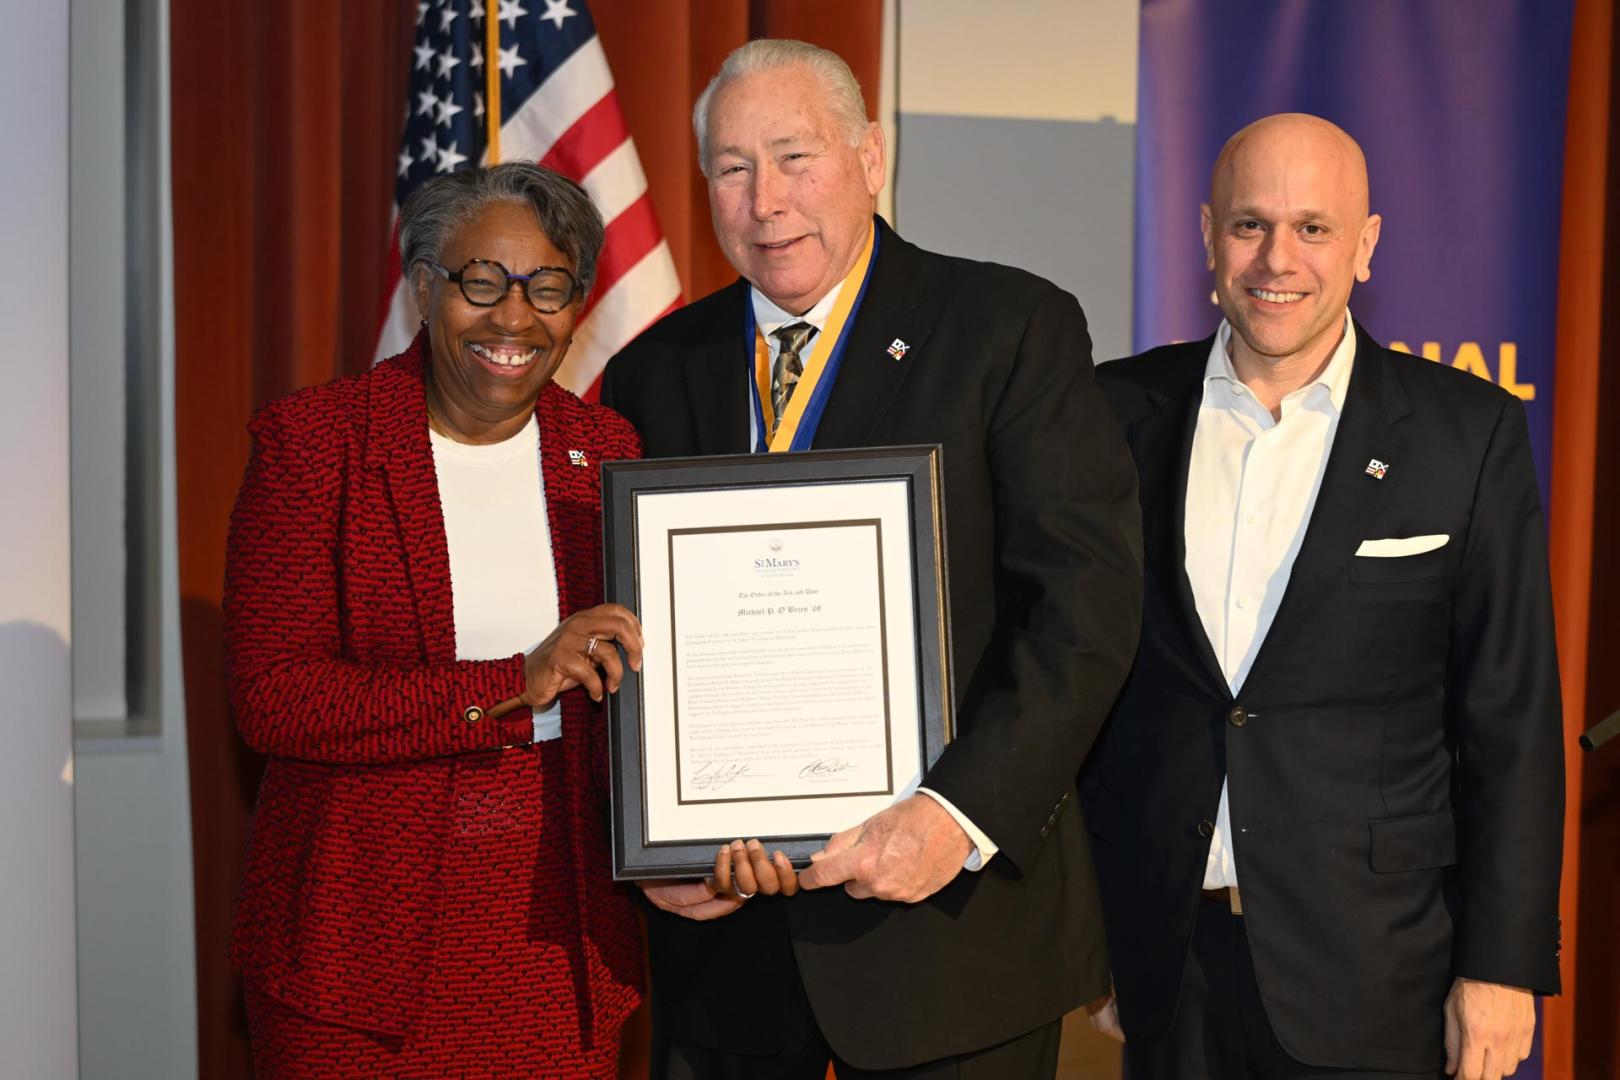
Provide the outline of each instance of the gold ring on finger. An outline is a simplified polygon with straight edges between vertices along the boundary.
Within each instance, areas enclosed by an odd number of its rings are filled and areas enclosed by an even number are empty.
[[[593,656],[598,646],[599,640],[596,636],[588,637],[586,645],[585,654],[588,657]]]

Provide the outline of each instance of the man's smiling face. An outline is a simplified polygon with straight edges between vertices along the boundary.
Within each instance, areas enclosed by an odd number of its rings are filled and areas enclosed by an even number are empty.
[[[739,75],[716,90],[708,115],[706,168],[712,217],[717,239],[733,267],[782,309],[798,313],[809,309],[847,275],[865,244],[877,195],[884,182],[883,143],[876,125],[868,125],[855,146],[827,103],[827,91],[813,71],[803,65]]]
[[[1367,214],[1366,166],[1354,141],[1334,126],[1315,117],[1277,116],[1253,124],[1229,143],[1216,167],[1210,203],[1201,208],[1204,241],[1220,307],[1241,341],[1234,344],[1273,364],[1296,358],[1324,359],[1339,339],[1344,312],[1355,280],[1368,280],[1380,219]]]

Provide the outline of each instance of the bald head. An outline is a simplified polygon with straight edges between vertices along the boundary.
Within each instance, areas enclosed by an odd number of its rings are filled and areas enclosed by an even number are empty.
[[[1209,268],[1215,271],[1217,299],[1242,342],[1234,342],[1234,361],[1309,371],[1328,356],[1342,333],[1345,312],[1354,281],[1366,281],[1382,222],[1369,212],[1367,163],[1359,145],[1339,127],[1314,115],[1293,113],[1268,116],[1243,128],[1228,140],[1213,169],[1210,202],[1201,209]]]
[[[1264,117],[1242,128],[1228,139],[1215,163],[1211,184],[1211,204],[1218,206],[1228,201],[1238,179],[1246,173],[1275,172],[1284,162],[1305,163],[1328,183],[1347,209],[1365,219],[1369,205],[1369,183],[1365,158],[1358,143],[1339,127],[1323,118],[1303,113],[1283,113]]]

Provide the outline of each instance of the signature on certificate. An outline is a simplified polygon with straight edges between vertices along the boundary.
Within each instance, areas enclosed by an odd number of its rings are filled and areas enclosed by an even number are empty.
[[[838,757],[823,757],[812,760],[799,770],[798,777],[802,780],[814,782],[831,780],[840,774],[856,767],[855,764]]]
[[[700,765],[690,778],[690,784],[694,789],[706,791],[717,791],[740,779],[753,776],[749,764],[737,762],[718,763],[710,761]]]

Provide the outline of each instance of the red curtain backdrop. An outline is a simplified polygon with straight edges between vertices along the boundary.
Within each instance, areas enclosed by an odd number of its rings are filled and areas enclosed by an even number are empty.
[[[1620,114],[1620,79],[1616,79],[1613,60],[1620,55],[1620,26],[1612,0],[1577,0],[1566,146],[1552,488],[1550,495],[1551,555],[1566,698],[1566,727],[1571,737],[1620,707],[1620,563],[1614,556],[1620,546],[1620,341],[1620,142],[1613,123]],[[1571,747],[1563,893],[1565,997],[1545,1003],[1545,1077],[1554,1080],[1620,1075],[1620,865],[1620,745],[1612,744],[1590,757]]]
[[[208,1080],[252,1076],[239,986],[226,952],[245,830],[262,764],[242,747],[231,725],[223,690],[220,604],[226,522],[249,448],[244,427],[258,403],[363,368],[371,357],[384,281],[393,180],[416,7],[412,0],[277,4],[174,0],[170,7],[176,336],[176,425],[182,637],[193,818],[200,1076]],[[690,104],[728,51],[753,36],[801,36],[845,55],[876,105],[882,0],[854,0],[829,7],[804,0],[595,0],[590,4],[687,298],[711,291],[735,277],[714,245],[689,122]]]
[[[1564,870],[1561,885],[1564,996],[1543,1003],[1543,1076],[1549,1080],[1601,1074],[1592,1068],[1608,1039],[1589,1019],[1608,993],[1590,984],[1594,963],[1612,972],[1614,938],[1605,935],[1602,914],[1588,922],[1593,892],[1613,894],[1613,874],[1582,874],[1590,839],[1613,829],[1598,816],[1584,829],[1585,760],[1574,739],[1592,721],[1604,698],[1601,676],[1591,680],[1594,517],[1604,291],[1614,289],[1614,277],[1605,280],[1604,229],[1592,223],[1604,221],[1610,152],[1612,0],[1577,0],[1571,59],[1562,222],[1551,488],[1549,495],[1549,546],[1565,703],[1567,785]],[[1586,1068],[1575,1068],[1578,1047]]]

